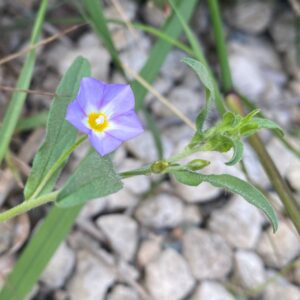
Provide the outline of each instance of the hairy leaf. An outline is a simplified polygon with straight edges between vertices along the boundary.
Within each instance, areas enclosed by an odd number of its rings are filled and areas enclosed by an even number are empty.
[[[66,110],[70,101],[74,99],[79,88],[79,83],[82,78],[90,75],[90,66],[87,60],[79,56],[74,62],[65,74],[56,91],[56,95],[51,105],[47,126],[47,134],[44,142],[34,159],[31,173],[27,181],[24,192],[25,196],[25,199],[29,199],[33,194],[37,188],[40,182],[63,152],[69,148],[75,141],[77,134],[77,130],[69,123],[65,119]],[[61,170],[61,167],[52,177],[48,182],[41,194],[51,191]]]
[[[73,175],[68,180],[60,192],[56,202],[59,207],[69,207],[84,203],[89,200],[102,197],[116,192],[122,188],[122,183],[118,174],[115,173],[111,160],[107,157],[102,157],[93,149],[80,164]]]
[[[273,227],[274,233],[278,227],[278,220],[276,214],[274,210],[264,195],[260,191],[250,184],[238,178],[228,174],[216,175],[205,175],[194,172],[188,171],[182,170],[184,171],[177,171],[173,172],[174,176],[180,182],[188,185],[195,186],[203,182],[207,182],[211,184],[216,187],[224,188],[234,193],[241,195],[247,201],[263,211],[271,223]]]

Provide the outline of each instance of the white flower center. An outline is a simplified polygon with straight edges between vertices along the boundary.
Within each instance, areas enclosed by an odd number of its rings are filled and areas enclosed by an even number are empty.
[[[99,125],[100,125],[104,124],[105,120],[105,117],[102,115],[100,115],[96,120],[96,124]]]

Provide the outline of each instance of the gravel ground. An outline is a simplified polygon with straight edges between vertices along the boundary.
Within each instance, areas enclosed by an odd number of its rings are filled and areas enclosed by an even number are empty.
[[[89,202],[82,211],[72,232],[55,254],[29,299],[88,300],[229,300],[237,299],[278,300],[300,300],[300,241],[252,150],[246,146],[245,165],[252,180],[269,191],[270,198],[280,217],[279,231],[274,235],[264,216],[241,198],[216,189],[207,184],[192,188],[163,177],[136,177],[125,180],[125,189],[106,198]],[[228,42],[229,57],[235,88],[247,96],[262,109],[265,114],[279,123],[290,135],[288,139],[298,147],[297,129],[300,123],[300,70],[296,59],[294,13],[285,1],[266,1],[248,0],[225,4],[222,10]],[[94,77],[109,82],[123,82],[122,78],[112,66],[110,56],[96,36],[86,27],[40,50],[32,88],[53,92],[62,75],[75,57],[80,54],[90,60]],[[179,61],[186,54],[174,49],[169,55],[154,86],[186,115],[193,119],[203,103],[203,90],[195,75]],[[8,272],[12,269],[20,251],[47,209],[42,208],[0,225],[0,287]],[[165,157],[174,154],[188,142],[193,132],[156,99],[148,94],[146,103],[156,120],[162,135]],[[122,60],[135,70],[139,70],[149,55],[154,40],[146,34],[113,25],[111,31]],[[156,159],[157,155],[151,133],[147,132],[116,151],[114,162],[118,171],[138,167]],[[300,161],[267,131],[262,133],[264,142],[275,162],[293,190],[296,198],[300,200]],[[44,129],[38,129],[15,137],[11,148],[25,164],[29,164],[44,136]],[[165,18],[164,13],[151,5],[138,6],[133,0],[121,0],[120,4],[129,20],[143,20],[155,26],[161,25]],[[10,171],[4,169],[0,174],[0,207],[20,200],[21,190]],[[26,46],[29,29],[20,27],[4,33],[0,47],[0,56],[4,56]],[[7,3],[0,1],[1,25],[14,25],[16,16],[31,16],[33,1],[23,4],[13,1]],[[202,3],[194,14],[193,27],[205,46],[207,53],[213,49],[207,9]],[[229,173],[244,178],[240,168],[223,165],[228,158],[217,153],[204,154],[213,162],[206,172]],[[23,59],[18,59],[0,67],[0,80],[2,85],[13,86]],[[29,95],[23,115],[30,115],[49,107],[50,100],[48,96]],[[62,178],[66,178],[85,153],[86,146],[77,150]],[[56,8],[57,16],[71,15],[74,11],[69,5]],[[0,93],[0,118],[9,99],[9,93]],[[53,34],[63,28],[46,22],[45,34]],[[114,6],[106,5],[106,16],[120,18]],[[281,271],[292,262],[294,266],[288,273]],[[212,110],[209,122],[215,121],[216,115]],[[214,63],[216,58],[211,54],[210,59]]]

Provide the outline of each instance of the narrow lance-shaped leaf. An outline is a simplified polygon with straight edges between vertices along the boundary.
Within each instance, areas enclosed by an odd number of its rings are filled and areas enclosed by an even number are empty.
[[[200,174],[195,172],[187,171],[177,171],[173,173],[176,179],[180,182],[187,185],[196,186],[203,182],[207,182],[211,184],[216,187],[223,188],[227,189],[232,192],[240,195],[247,201],[263,211],[272,224],[274,232],[278,229],[278,220],[275,212],[264,195],[257,189],[253,186],[246,182],[238,178],[231,175],[226,174],[218,175],[208,175]]]
[[[243,148],[244,150],[243,143],[239,140],[234,140],[233,143],[233,148],[234,152],[232,158],[225,164],[231,166],[236,164],[242,159],[243,155]]]
[[[215,98],[215,92],[214,83],[209,71],[206,66],[202,63],[194,59],[190,58],[185,58],[181,61],[183,62],[192,68],[196,73],[205,87],[206,95],[206,102],[204,107],[199,114],[196,120],[196,125],[198,130],[202,132],[203,125],[205,121],[209,108],[210,104]]]
[[[251,123],[256,124],[260,130],[261,128],[270,129],[277,131],[280,136],[283,136],[284,134],[284,132],[282,128],[277,124],[273,121],[265,118],[255,117],[251,119]]]
[[[73,63],[64,76],[56,91],[56,95],[51,105],[47,127],[47,134],[44,142],[34,159],[31,173],[27,181],[24,192],[25,196],[25,199],[29,199],[34,193],[42,179],[61,155],[65,151],[74,143],[77,135],[77,130],[65,120],[66,109],[70,101],[74,99],[79,88],[79,83],[82,78],[90,75],[90,66],[87,60],[79,56]],[[52,177],[44,188],[41,194],[51,191],[61,170],[61,167]]]
[[[102,197],[116,192],[122,188],[122,183],[119,175],[115,173],[111,160],[107,157],[102,157],[93,149],[80,164],[73,175],[68,180],[60,192],[56,202],[59,207],[68,207],[84,203],[89,200]]]

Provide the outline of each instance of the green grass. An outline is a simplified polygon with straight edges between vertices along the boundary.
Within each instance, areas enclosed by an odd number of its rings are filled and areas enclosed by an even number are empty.
[[[27,94],[22,92],[15,92],[13,94],[3,120],[1,129],[0,130],[0,165],[7,152],[11,139],[16,127],[17,123],[22,111]],[[25,90],[29,88],[33,72],[36,59],[36,50],[32,50],[26,55],[25,62],[20,73],[16,86],[16,88]],[[48,0],[42,0],[39,9],[33,29],[30,42],[30,45],[33,45],[37,43],[41,32],[48,4]]]

